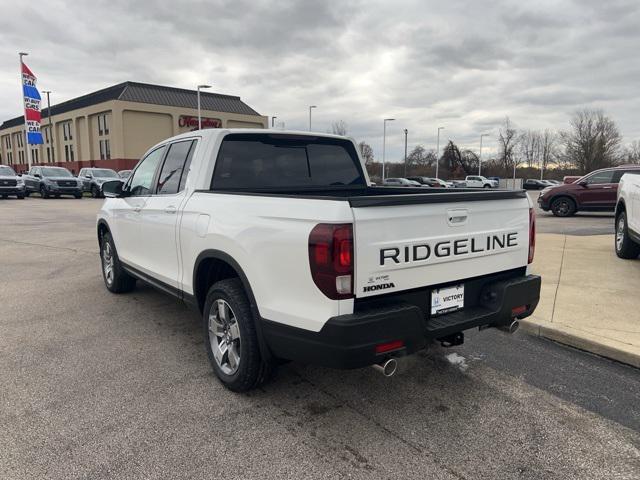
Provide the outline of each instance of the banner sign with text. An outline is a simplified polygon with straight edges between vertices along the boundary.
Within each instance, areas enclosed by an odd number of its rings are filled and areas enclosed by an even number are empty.
[[[27,144],[42,144],[43,140],[40,128],[41,120],[41,97],[39,92],[36,87],[36,77],[26,65],[22,62],[22,79],[25,117],[25,126],[27,133]]]

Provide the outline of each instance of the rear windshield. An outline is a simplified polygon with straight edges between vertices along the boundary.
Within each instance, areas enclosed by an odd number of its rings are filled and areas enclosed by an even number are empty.
[[[71,173],[67,169],[60,167],[42,167],[42,175],[46,177],[72,177]]]
[[[334,186],[366,186],[354,146],[350,141],[339,139],[292,135],[256,134],[230,134],[224,138],[217,159],[212,184],[213,190],[229,189],[295,188],[309,186],[319,187]]]

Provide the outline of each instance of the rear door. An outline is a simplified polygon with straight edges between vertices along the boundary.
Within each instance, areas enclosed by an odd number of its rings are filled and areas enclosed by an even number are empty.
[[[141,222],[145,225],[140,234],[140,241],[145,245],[145,249],[138,249],[137,258],[140,268],[161,281],[175,288],[179,288],[180,270],[177,240],[177,230],[178,216],[185,197],[185,184],[187,175],[196,144],[194,138],[171,143],[167,148],[167,152],[157,175],[153,192],[147,199],[141,213]]]
[[[507,199],[446,202],[442,200],[450,193],[441,193],[440,203],[354,208],[355,293],[358,298],[452,282],[468,278],[526,266],[528,258],[529,204],[525,195]],[[461,193],[450,191],[458,197],[461,195],[476,198],[484,193],[477,192]]]

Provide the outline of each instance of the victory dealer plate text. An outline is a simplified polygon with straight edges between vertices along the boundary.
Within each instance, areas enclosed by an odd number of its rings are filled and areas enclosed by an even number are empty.
[[[437,289],[436,289],[431,292],[431,316],[448,313],[464,308],[464,284],[460,284],[458,285]]]

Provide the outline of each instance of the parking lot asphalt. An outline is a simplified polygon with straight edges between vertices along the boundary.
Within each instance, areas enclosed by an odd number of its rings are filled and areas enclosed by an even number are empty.
[[[528,191],[528,194],[534,204],[536,213],[536,229],[538,233],[552,233],[581,236],[588,235],[596,235],[613,234],[615,230],[615,219],[613,213],[605,212],[578,212],[575,216],[566,218],[560,218],[556,217],[550,212],[545,212],[538,207],[537,199],[540,194],[540,191]]]
[[[0,201],[0,478],[428,478],[443,479],[638,478],[640,474],[640,374],[637,370],[519,332],[510,337],[498,331],[471,332],[464,346],[448,349],[436,346],[403,362],[399,375],[386,379],[370,368],[345,372],[294,364],[283,365],[273,382],[247,396],[231,393],[218,384],[207,361],[199,316],[177,301],[141,283],[134,293],[116,296],[103,287],[95,235],[95,216],[101,200],[33,199]]]

